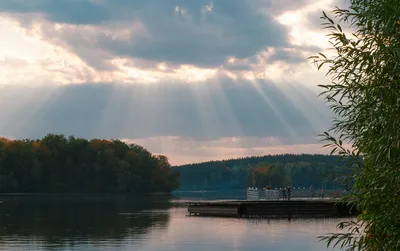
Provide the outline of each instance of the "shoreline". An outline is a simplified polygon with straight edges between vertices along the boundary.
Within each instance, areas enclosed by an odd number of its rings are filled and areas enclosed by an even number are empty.
[[[93,199],[127,199],[132,198],[136,199],[157,198],[173,198],[173,193],[151,193],[135,194],[115,194],[109,193],[105,194],[99,193],[0,193],[0,199],[24,198],[29,199],[35,198],[46,199],[76,199],[80,200]]]

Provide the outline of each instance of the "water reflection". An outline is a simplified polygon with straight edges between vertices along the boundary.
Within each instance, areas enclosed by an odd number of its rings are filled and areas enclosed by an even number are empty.
[[[9,197],[0,199],[4,201],[0,205],[0,250],[14,251],[27,250],[42,251],[46,250],[63,251],[69,250],[90,251],[111,251],[124,250],[147,251],[161,250],[166,251],[200,251],[207,250],[230,251],[256,251],[267,250],[271,251],[300,250],[315,251],[326,250],[325,244],[319,243],[316,236],[336,231],[335,227],[341,219],[313,219],[273,220],[226,218],[196,217],[188,217],[186,206],[179,201],[172,201],[167,198],[114,198],[110,199],[82,198],[35,198]]]
[[[168,209],[172,206],[167,199],[162,199],[152,200],[137,198],[101,199],[65,198],[2,198],[3,202],[0,205],[0,241],[8,241],[12,239],[22,240],[27,238],[32,239],[39,239],[45,246],[53,248],[78,245],[82,243],[93,242],[107,242],[111,241],[115,244],[119,243],[127,236],[134,236],[134,239],[140,240],[140,235],[145,235],[154,228],[163,229],[167,226],[169,219]]]

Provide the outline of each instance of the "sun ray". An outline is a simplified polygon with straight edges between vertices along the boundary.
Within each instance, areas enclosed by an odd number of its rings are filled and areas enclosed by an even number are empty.
[[[221,125],[221,122],[224,124],[229,126],[229,129],[225,127],[225,130],[229,130],[228,135],[224,135],[224,137],[227,137],[231,139],[231,143],[233,141],[235,147],[241,148],[242,146],[240,140],[234,140],[239,137],[239,138],[244,136],[244,133],[237,118],[231,105],[228,100],[228,94],[226,88],[223,87],[220,81],[217,80],[214,84],[215,88],[217,88],[217,92],[221,94],[220,99],[221,100],[218,100],[223,108],[223,111],[220,111],[217,116],[218,116]],[[214,106],[218,107],[217,106],[214,100]],[[225,114],[223,115],[225,116],[221,116],[221,113]],[[223,119],[227,119],[224,121],[220,121]]]
[[[103,88],[103,96],[99,97],[104,103],[104,107],[100,107],[97,109],[101,109],[97,126],[97,128],[93,128],[94,133],[94,137],[100,137],[100,136],[108,138],[113,138],[120,137],[121,129],[127,123],[118,115],[119,113],[117,111],[121,112],[122,105],[123,99],[120,94],[122,92],[118,89],[119,85],[107,84],[98,84],[98,88]],[[107,131],[112,128],[116,133],[115,135],[107,135]],[[126,119],[127,115],[125,114],[124,118]]]
[[[56,92],[57,87],[40,86],[32,87],[33,86],[25,87],[20,86],[14,87],[10,87],[4,86],[3,89],[7,89],[8,98],[1,98],[1,102],[11,103],[13,104],[12,109],[6,108],[5,112],[2,111],[3,118],[0,130],[5,132],[9,132],[13,135],[19,135],[34,136],[34,128],[32,128],[34,121],[40,121],[41,116],[49,110],[51,103],[60,95]],[[9,107],[7,104],[1,107]],[[13,90],[10,88],[16,88]]]
[[[124,87],[125,97],[126,102],[124,104],[125,118],[126,116],[125,122],[121,129],[121,133],[124,137],[128,137],[131,139],[146,138],[152,136],[157,137],[161,134],[158,130],[160,124],[165,126],[165,118],[163,117],[165,113],[165,108],[162,104],[164,101],[164,97],[160,86],[156,84],[137,84],[133,85],[127,83]],[[150,135],[152,131],[154,135]]]
[[[214,135],[219,135],[221,132],[222,134],[219,121],[211,96],[213,95],[208,84],[193,84],[193,93],[194,93],[197,112],[198,119],[201,124],[201,138],[205,139],[209,139],[214,137]]]
[[[252,86],[258,93],[263,99],[263,100],[268,107],[271,108],[275,116],[278,118],[279,122],[284,128],[291,138],[296,138],[299,136],[293,128],[288,124],[280,113],[276,106],[269,98],[261,88],[259,82],[257,82],[254,80],[255,81],[250,81],[250,82]]]
[[[283,83],[279,86],[285,91],[283,93],[291,100],[295,103],[297,108],[302,111],[303,115],[310,123],[314,131],[318,132],[321,130],[326,129],[327,123],[329,120],[329,116],[326,115],[331,113],[329,111],[324,105],[321,97],[320,103],[318,100],[318,93],[313,91],[308,87],[298,82],[293,83]],[[315,110],[315,112],[311,113],[310,112],[311,109]]]

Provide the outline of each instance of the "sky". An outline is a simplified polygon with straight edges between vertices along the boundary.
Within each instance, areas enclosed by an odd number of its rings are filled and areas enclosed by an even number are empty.
[[[322,147],[317,136],[329,127],[332,116],[322,97],[318,97],[320,90],[317,85],[329,83],[329,79],[306,58],[327,50],[329,45],[325,33],[321,29],[319,17],[322,10],[329,11],[336,5],[341,6],[344,0],[157,0],[28,0],[7,0],[0,3],[0,135],[14,139],[43,137],[50,132],[87,138],[119,139],[141,145],[154,153],[167,155],[172,165],[257,155],[288,153],[328,153]]]

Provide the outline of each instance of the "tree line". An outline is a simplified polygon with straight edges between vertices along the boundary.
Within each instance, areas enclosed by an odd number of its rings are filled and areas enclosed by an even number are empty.
[[[31,140],[13,140],[5,138],[0,138],[0,193],[136,193],[169,192],[179,186],[179,174],[172,171],[167,157],[160,155],[154,155],[139,145],[133,144],[128,144],[118,140],[93,139],[89,140],[71,136],[67,138],[63,135],[49,134],[41,139]]]
[[[173,167],[173,170],[180,173],[181,179],[180,190],[208,190],[231,189],[241,189],[249,187],[247,186],[262,187],[269,185],[275,188],[290,186],[303,187],[307,188],[311,185],[316,188],[335,189],[342,189],[345,178],[350,175],[350,171],[341,160],[339,156],[335,156],[316,154],[283,154],[279,155],[271,155],[250,157],[217,161],[212,161]]]

